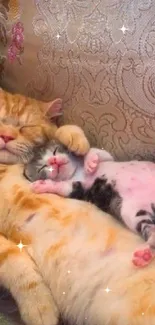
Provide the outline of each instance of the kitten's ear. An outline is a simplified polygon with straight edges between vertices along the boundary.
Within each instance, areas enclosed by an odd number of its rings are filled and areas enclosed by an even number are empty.
[[[52,119],[61,115],[62,115],[62,99],[60,98],[58,98],[53,101],[46,103],[44,103],[44,108],[47,116],[51,119]]]

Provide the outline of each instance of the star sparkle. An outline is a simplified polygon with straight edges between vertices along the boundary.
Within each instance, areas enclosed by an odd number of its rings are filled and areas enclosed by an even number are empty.
[[[120,29],[123,33],[124,35],[128,29],[128,28],[125,27],[124,24],[123,25]]]
[[[21,240],[18,245],[17,243],[17,247],[19,248],[20,252],[21,252],[23,248],[27,246],[28,245],[24,245]]]
[[[57,33],[56,37],[59,41],[60,36],[61,37],[59,33],[58,35]]]
[[[112,290],[107,287],[104,291],[107,293],[108,293]]]
[[[48,170],[51,172],[55,169],[51,166],[47,168],[49,169]]]

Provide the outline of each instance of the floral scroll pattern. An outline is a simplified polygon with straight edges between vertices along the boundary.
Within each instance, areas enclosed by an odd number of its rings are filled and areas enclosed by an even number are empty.
[[[155,135],[155,17],[155,1],[149,0],[103,0],[33,0],[31,6],[31,20],[26,22],[26,10],[23,10],[24,24],[24,35],[27,40],[24,46],[33,59],[23,83],[17,81],[16,87],[10,86],[12,91],[20,91],[26,94],[47,100],[60,95],[64,101],[64,123],[77,123],[84,128],[92,144],[105,148],[113,153],[118,159],[143,158],[154,159]],[[19,40],[17,49],[23,53],[23,32],[18,34]],[[9,85],[4,68],[3,75],[3,83]],[[24,53],[23,58],[23,69],[27,58]],[[18,72],[14,73],[14,78],[18,81]],[[22,2],[23,9],[27,5]],[[32,74],[34,63],[36,67]],[[29,41],[27,35],[31,36]],[[5,39],[5,32],[3,38]]]
[[[24,30],[22,22],[19,21],[20,17],[20,4],[19,0],[4,0],[0,2],[0,42],[3,46],[3,50],[0,54],[0,79],[1,77],[2,79],[5,68],[5,64],[8,59],[12,64],[16,59],[21,65],[21,54],[23,53],[24,47],[23,45],[24,41]]]

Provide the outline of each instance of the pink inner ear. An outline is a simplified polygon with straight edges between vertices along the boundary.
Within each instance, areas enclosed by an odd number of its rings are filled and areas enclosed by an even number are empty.
[[[55,101],[49,102],[45,104],[47,109],[47,115],[51,118],[52,118],[62,115],[62,99],[58,98],[57,99],[53,100]]]

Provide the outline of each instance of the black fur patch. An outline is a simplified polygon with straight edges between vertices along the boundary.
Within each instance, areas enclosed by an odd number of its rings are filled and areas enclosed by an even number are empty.
[[[146,216],[146,215],[150,217],[152,221],[152,223],[154,223],[155,225],[155,204],[153,203],[151,203],[151,205],[152,213],[148,211],[144,210],[139,210],[136,215],[136,217],[142,216]]]
[[[70,195],[68,196],[71,198],[77,199],[80,200],[85,200],[86,192],[83,187],[81,183],[82,182],[76,181],[78,182],[74,182],[73,185],[73,189]]]
[[[122,200],[119,194],[115,188],[115,184],[114,183],[112,184],[108,183],[106,177],[101,177],[103,178],[97,178],[94,182],[90,189],[86,190],[85,190],[80,182],[75,182],[73,186],[73,190],[71,194],[70,193],[70,198],[74,198],[85,201],[88,201],[94,204],[99,208],[105,212],[112,213],[115,217],[120,218],[120,208]]]
[[[153,202],[151,205],[152,211],[153,213],[151,215],[152,220],[154,220],[155,222],[155,204]]]
[[[137,232],[140,233],[145,240],[148,240],[149,236],[149,225],[152,225],[153,223],[152,221],[148,219],[143,219],[145,220],[141,220],[140,223],[139,221],[136,227]]]
[[[139,210],[136,215],[137,216],[141,216],[148,215],[148,212],[145,210]]]

